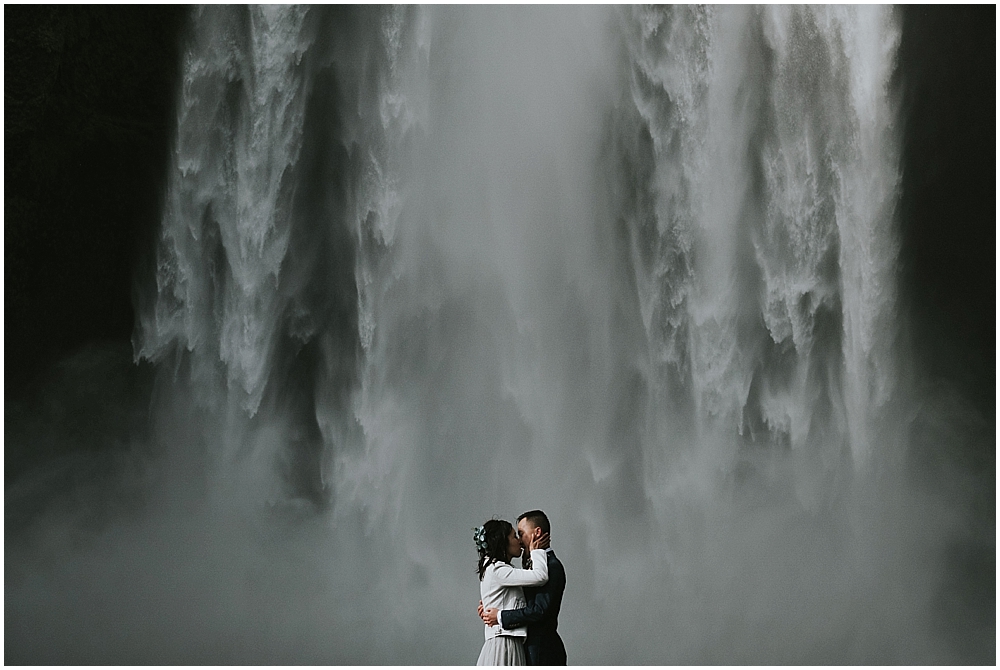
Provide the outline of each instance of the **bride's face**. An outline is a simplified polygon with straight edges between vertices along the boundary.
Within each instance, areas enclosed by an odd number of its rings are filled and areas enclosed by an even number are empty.
[[[508,536],[508,546],[507,551],[509,560],[513,558],[521,556],[521,545],[517,537],[517,533],[513,528]]]

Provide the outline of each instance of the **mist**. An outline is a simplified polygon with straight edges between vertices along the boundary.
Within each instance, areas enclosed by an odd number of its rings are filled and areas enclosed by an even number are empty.
[[[995,544],[994,514],[982,509],[988,487],[948,451],[992,442],[991,422],[961,390],[924,379],[905,323],[900,280],[902,150],[896,56],[902,31],[899,13],[887,7],[439,7],[319,8],[194,8],[184,40],[174,139],[151,263],[135,285],[137,322],[130,347],[94,344],[57,365],[35,404],[5,408],[7,444],[72,444],[5,488],[5,660],[12,663],[469,664],[483,644],[471,527],[540,507],[547,512],[568,579],[559,628],[572,664],[986,664],[995,654],[995,618],[963,550]]]

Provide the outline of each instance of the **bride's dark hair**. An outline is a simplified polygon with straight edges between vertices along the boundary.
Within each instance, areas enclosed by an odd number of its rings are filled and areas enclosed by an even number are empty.
[[[477,571],[481,582],[484,576],[486,567],[493,561],[507,562],[508,537],[514,526],[505,520],[493,519],[486,522],[483,526],[485,533],[485,548],[477,547],[479,556]]]

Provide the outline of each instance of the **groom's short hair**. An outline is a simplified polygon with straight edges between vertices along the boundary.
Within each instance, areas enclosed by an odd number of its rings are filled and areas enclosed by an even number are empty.
[[[550,528],[549,521],[545,513],[540,510],[532,510],[522,514],[516,519],[519,523],[523,518],[529,521],[532,525],[541,529],[543,533],[550,533]]]

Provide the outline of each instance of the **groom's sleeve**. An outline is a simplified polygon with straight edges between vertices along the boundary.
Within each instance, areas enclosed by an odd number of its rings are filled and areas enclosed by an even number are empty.
[[[498,613],[498,622],[502,628],[508,630],[528,625],[542,621],[554,611],[558,611],[565,586],[565,574],[560,565],[557,569],[550,569],[549,580],[546,585],[536,594],[532,602],[523,608],[502,611]]]

